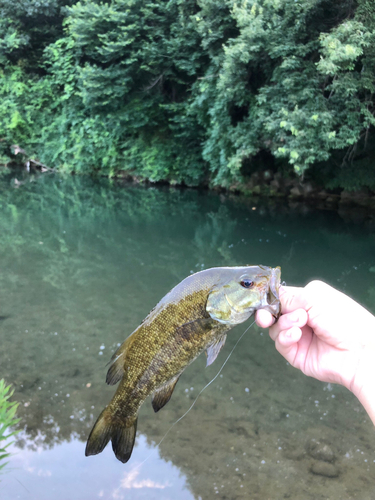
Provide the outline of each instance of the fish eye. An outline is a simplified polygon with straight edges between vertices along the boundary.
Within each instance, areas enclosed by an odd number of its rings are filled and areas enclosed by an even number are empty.
[[[254,281],[250,280],[251,279],[244,278],[240,283],[241,286],[248,289],[253,287],[254,285]]]

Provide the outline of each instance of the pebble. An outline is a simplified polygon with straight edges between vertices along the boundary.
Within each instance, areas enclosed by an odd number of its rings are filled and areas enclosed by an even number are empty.
[[[307,444],[307,451],[310,456],[316,460],[331,463],[336,460],[336,456],[334,452],[328,444],[313,440]]]
[[[311,465],[310,470],[313,474],[322,476],[330,478],[334,478],[339,476],[339,468],[334,465],[333,464],[321,461],[314,461]]]
[[[301,447],[295,446],[286,446],[283,450],[283,455],[288,459],[292,460],[299,461],[305,457],[306,453]]]

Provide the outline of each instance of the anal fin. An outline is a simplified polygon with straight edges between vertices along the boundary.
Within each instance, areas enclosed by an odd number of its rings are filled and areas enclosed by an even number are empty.
[[[165,384],[160,388],[156,390],[153,396],[152,401],[152,406],[155,412],[157,412],[163,407],[167,404],[171,397],[176,384],[178,383],[179,375],[170,381],[166,384]]]
[[[206,366],[210,365],[214,362],[218,355],[220,351],[223,347],[225,343],[227,335],[225,334],[221,334],[206,350],[207,362]]]

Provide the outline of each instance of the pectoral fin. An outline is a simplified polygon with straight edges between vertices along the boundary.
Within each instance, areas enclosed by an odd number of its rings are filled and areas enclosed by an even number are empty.
[[[215,340],[215,342],[209,346],[206,350],[207,362],[206,366],[210,365],[214,362],[225,343],[227,335],[223,334]]]
[[[157,390],[155,392],[152,399],[152,405],[155,412],[158,412],[161,408],[167,404],[171,397],[176,384],[178,383],[179,375]]]

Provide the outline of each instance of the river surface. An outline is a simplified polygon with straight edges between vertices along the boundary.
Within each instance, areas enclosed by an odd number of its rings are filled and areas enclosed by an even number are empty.
[[[125,465],[116,460],[109,445],[101,455],[85,458],[85,441],[97,416],[110,399],[115,389],[105,384],[106,365],[115,349],[137,326],[159,300],[188,274],[210,267],[261,264],[282,267],[282,278],[288,285],[302,285],[313,279],[322,279],[349,294],[374,312],[375,308],[375,233],[371,224],[345,220],[336,213],[276,204],[266,205],[243,198],[198,190],[136,186],[45,174],[39,177],[3,178],[0,184],[0,376],[15,387],[14,400],[19,401],[20,432],[9,449],[13,453],[0,478],[0,500],[90,500],[97,499],[166,500],[173,499],[268,500],[290,499],[371,500],[375,499],[375,431],[356,398],[343,388],[308,378],[289,365],[277,352],[267,332],[252,325],[228,361],[218,378],[204,391],[186,417],[171,429],[171,425],[187,410],[203,387],[216,375],[233,346],[250,321],[231,330],[223,350],[213,365],[206,369],[203,355],[182,374],[170,402],[155,415],[148,399],[140,411],[136,444],[131,460]]]

